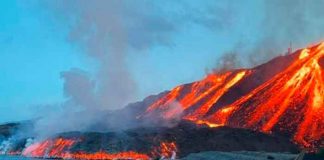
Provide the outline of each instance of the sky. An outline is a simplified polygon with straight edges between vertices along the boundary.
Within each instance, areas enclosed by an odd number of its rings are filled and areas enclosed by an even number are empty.
[[[201,79],[213,68],[218,66],[224,54],[232,53],[236,54],[241,62],[238,66],[247,67],[255,65],[255,59],[251,60],[250,51],[267,52],[255,46],[265,42],[276,47],[270,52],[283,53],[291,41],[281,37],[289,37],[284,33],[289,33],[294,40],[293,45],[298,47],[321,40],[324,32],[316,32],[318,28],[323,27],[322,23],[316,23],[324,17],[314,17],[314,20],[302,19],[311,22],[296,31],[289,24],[301,22],[293,18],[296,14],[301,16],[308,15],[308,11],[294,10],[301,6],[312,8],[313,6],[305,6],[302,1],[281,16],[291,19],[283,23],[284,27],[275,30],[277,34],[271,33],[272,28],[280,22],[280,18],[276,18],[272,21],[269,10],[273,11],[266,1],[250,0],[240,4],[235,1],[147,1],[143,0],[115,2],[95,0],[91,5],[82,0],[70,1],[44,1],[30,0],[26,1],[12,0],[1,0],[0,5],[0,122],[25,120],[34,118],[40,107],[61,103],[69,99],[68,77],[72,71],[81,70],[98,84],[96,87],[104,86],[104,93],[99,89],[98,93],[104,100],[112,92],[123,90],[120,94],[131,91],[131,95],[125,102],[139,101],[149,95],[170,89],[180,84],[187,83]],[[129,78],[132,86],[125,89],[122,83],[118,85],[118,79],[111,80],[111,75],[122,80]],[[269,54],[260,58],[268,59],[274,55]],[[294,35],[298,31],[304,38]],[[269,19],[269,26],[263,22]],[[312,33],[302,31],[312,29]],[[274,4],[275,8],[282,4]],[[106,82],[112,84],[105,87]],[[287,11],[284,7],[280,11]],[[113,85],[120,86],[114,89]],[[119,69],[106,69],[111,67]],[[45,109],[51,110],[53,106]],[[309,14],[321,14],[312,12]],[[282,42],[279,46],[276,42]],[[112,67],[110,63],[116,63]],[[122,103],[115,101],[118,105]]]

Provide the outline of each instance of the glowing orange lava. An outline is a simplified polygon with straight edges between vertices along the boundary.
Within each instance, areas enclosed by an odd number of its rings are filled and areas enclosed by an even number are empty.
[[[162,142],[159,147],[156,147],[152,150],[151,155],[155,155],[153,156],[158,157],[171,158],[178,150],[175,142]]]
[[[240,97],[230,104],[226,104],[226,106],[219,106],[211,111],[211,109],[230,89],[249,76],[257,73],[254,68],[249,70],[233,71],[220,74],[210,74],[203,80],[179,86],[174,89],[165,96],[151,105],[147,110],[145,114],[149,114],[155,110],[159,110],[160,114],[164,114],[164,108],[169,103],[173,101],[177,101],[185,111],[181,118],[192,121],[198,124],[205,124],[211,127],[215,127],[227,125],[233,127],[248,128],[270,133],[274,131],[283,131],[292,133],[294,139],[297,143],[310,148],[315,144],[323,140],[324,134],[324,74],[323,70],[324,48],[324,42],[307,48],[305,48],[286,56],[294,59],[289,65],[262,83]]]
[[[89,160],[91,159],[96,160],[113,159],[137,159],[146,160],[151,158],[148,155],[144,154],[137,153],[132,151],[115,153],[108,153],[101,151],[98,152],[94,153],[88,153],[82,152],[70,154],[68,154],[64,157],[62,158],[73,159],[85,159]]]
[[[46,140],[42,142],[37,142],[29,146],[24,150],[22,154],[25,156],[38,157],[65,157],[66,155],[66,150],[70,149],[70,148],[75,142],[75,140],[66,139],[60,138],[53,140]]]
[[[238,73],[226,83],[221,87],[217,91],[211,98],[202,105],[194,112],[185,117],[185,118],[192,119],[196,119],[200,118],[207,113],[211,106],[218,101],[218,100],[226,91],[240,80],[243,78],[246,73],[246,71],[242,71]]]
[[[193,121],[197,120],[202,117],[219,98],[230,88],[238,82],[248,73],[245,69],[241,71],[233,72],[227,72],[219,75],[215,74],[211,74],[201,81],[199,81],[186,85],[182,85],[177,87],[171,91],[166,95],[154,103],[150,106],[149,106],[144,115],[148,115],[157,111],[162,114],[164,118],[172,118],[172,115],[177,115],[174,110],[168,108],[171,103],[177,102],[183,109],[183,110],[187,109],[196,108],[191,112],[183,118]],[[194,108],[198,103],[201,107]]]
[[[29,146],[23,151],[22,155],[29,157],[50,158],[76,159],[84,159],[89,160],[93,159],[97,160],[110,159],[140,159],[142,160],[151,159],[150,154],[154,157],[160,157],[169,158],[173,156],[177,151],[177,147],[175,142],[161,142],[160,146],[153,147],[151,152],[147,154],[135,152],[136,151],[125,151],[113,153],[108,153],[102,150],[97,152],[92,153],[88,153],[83,151],[71,152],[72,146],[79,142],[75,140],[60,138],[56,138],[58,139],[54,139],[46,140],[41,142],[37,142]],[[16,152],[12,152],[12,154],[21,154]]]

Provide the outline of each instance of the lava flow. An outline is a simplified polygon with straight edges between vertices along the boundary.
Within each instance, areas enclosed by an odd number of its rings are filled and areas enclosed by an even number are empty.
[[[239,70],[241,71],[236,71],[219,74],[211,74],[201,81],[198,81],[193,83],[180,86],[177,87],[171,91],[166,95],[151,105],[146,111],[144,115],[145,116],[149,115],[156,112],[161,113],[163,118],[167,118],[171,117],[176,114],[170,107],[173,102],[178,102],[184,110],[191,110],[189,114],[185,116],[185,119],[194,121],[198,120],[204,116],[213,104],[216,103],[219,98],[230,88],[243,78],[249,72],[246,70]]]
[[[324,146],[324,71],[324,41],[323,43],[299,50],[294,53],[281,57],[281,59],[287,59],[287,66],[283,67],[273,75],[269,73],[265,72],[267,66],[276,67],[270,63],[278,64],[278,60],[270,61],[268,65],[261,65],[255,68],[243,70],[237,70],[219,74],[213,74],[209,75],[203,80],[183,85],[177,87],[148,107],[143,117],[156,112],[161,113],[163,118],[175,115],[169,108],[171,102],[178,102],[183,109],[182,118],[200,124],[205,124],[211,127],[228,126],[242,128],[249,128],[267,133],[278,132],[289,133],[295,142],[307,148],[311,148],[320,146]],[[259,83],[263,78],[264,82]]]
[[[37,142],[31,145],[24,149],[22,155],[29,157],[50,158],[78,159],[85,159],[89,160],[94,159],[98,160],[109,159],[151,159],[151,157],[162,157],[169,158],[176,155],[174,154],[178,151],[175,142],[161,142],[160,146],[152,147],[152,151],[150,151],[146,154],[133,151],[124,151],[113,153],[109,153],[105,151],[101,150],[97,152],[92,153],[88,153],[84,151],[71,151],[72,147],[82,141],[76,140],[60,138],[56,139],[46,140],[41,142]]]
[[[268,81],[230,105],[229,107],[234,108],[231,114],[228,114],[226,124],[231,126],[238,127],[251,128],[265,132],[280,131],[293,133],[293,138],[297,143],[301,144],[305,147],[312,147],[317,143],[323,143],[324,129],[324,101],[323,99],[324,95],[323,66],[319,66],[320,59],[324,57],[324,42],[318,45],[298,51],[299,55],[291,65]],[[210,117],[210,120],[217,119],[219,111]]]
[[[155,147],[151,153],[154,157],[169,157],[169,158],[173,156],[175,156],[175,154],[177,151],[178,150],[175,142],[162,142],[159,147]]]
[[[112,153],[112,154],[102,151],[98,151],[100,152],[93,153],[89,153],[81,152],[77,153],[69,154],[65,157],[62,158],[69,159],[93,159],[97,160],[114,159],[150,159],[149,155],[137,153],[133,151],[122,152],[116,153]]]
[[[73,146],[75,142],[75,140],[66,139],[60,138],[52,140],[46,140],[42,142],[37,142],[27,147],[22,153],[24,156],[39,157],[65,157],[67,156],[66,151],[72,147],[70,146]]]

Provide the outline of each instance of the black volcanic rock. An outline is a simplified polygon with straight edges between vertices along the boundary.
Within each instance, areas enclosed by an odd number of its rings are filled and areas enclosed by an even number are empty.
[[[176,142],[179,147],[180,155],[181,157],[186,155],[190,153],[195,153],[203,151],[239,151],[243,150],[248,151],[255,151],[278,152],[291,152],[295,153],[299,150],[297,148],[287,137],[279,135],[269,135],[254,131],[250,130],[234,128],[224,127],[213,128],[205,127],[192,129],[187,127],[180,126],[169,130],[163,135],[174,135],[174,139],[176,139]]]
[[[19,127],[19,123],[9,123],[1,125],[0,126],[0,140],[3,139],[9,138],[18,128]]]
[[[181,158],[191,153],[195,153],[205,151],[255,151],[278,152],[284,152],[297,153],[298,151],[297,147],[286,137],[281,135],[269,135],[254,131],[243,129],[224,127],[214,128],[210,128],[202,126],[198,127],[192,123],[182,122],[178,126],[171,128],[140,128],[132,129],[121,132],[111,132],[107,133],[89,132],[85,133],[77,132],[60,134],[58,137],[80,139],[72,148],[70,152],[77,152],[81,151],[89,153],[93,153],[102,150],[112,153],[127,151],[137,151],[135,152],[150,154],[152,150],[152,148],[157,147],[163,142],[175,142],[177,147],[177,157]]]
[[[290,142],[288,137],[283,135],[270,135],[250,130],[244,129],[224,127],[212,128],[202,125],[198,126],[188,121],[181,121],[178,125],[171,128],[163,127],[147,127],[135,128],[117,132],[73,132],[61,133],[51,138],[54,139],[58,138],[73,139],[77,141],[69,150],[69,152],[74,153],[79,152],[92,153],[100,151],[105,151],[109,153],[115,153],[125,151],[133,151],[150,155],[151,156],[157,156],[155,155],[151,155],[153,149],[159,147],[162,142],[175,142],[177,149],[177,157],[179,158],[184,157],[191,153],[196,153],[206,151],[254,151],[277,152],[284,152],[297,153],[298,151],[297,147],[291,142]],[[8,124],[4,125],[0,125],[1,130],[0,134],[5,136],[7,138],[12,136],[10,131],[14,130],[20,124]],[[26,138],[18,139],[11,149],[14,151],[21,151],[24,149],[26,142]]]
[[[270,135],[250,130],[244,129],[224,127],[212,128],[203,125],[199,126],[186,121],[182,121],[176,126],[171,128],[161,127],[155,127],[135,128],[118,132],[72,132],[62,133],[51,138],[53,139],[62,138],[76,140],[76,143],[69,150],[69,152],[74,153],[79,152],[92,153],[100,151],[105,151],[109,153],[115,153],[125,151],[133,151],[150,155],[151,156],[157,156],[155,155],[151,155],[153,149],[159,147],[162,142],[174,142],[177,147],[177,157],[179,158],[184,157],[191,153],[196,153],[206,151],[254,151],[277,152],[284,152],[297,153],[298,149],[295,144],[292,143],[287,136],[281,135]],[[16,143],[12,149],[14,151],[23,151],[27,139],[16,140]],[[7,127],[12,126],[14,125],[7,125]]]

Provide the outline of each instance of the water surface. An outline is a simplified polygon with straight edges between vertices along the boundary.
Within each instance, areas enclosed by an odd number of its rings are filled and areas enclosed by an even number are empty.
[[[44,160],[46,159],[35,158],[31,158],[19,156],[12,156],[4,155],[0,155],[0,160]]]

